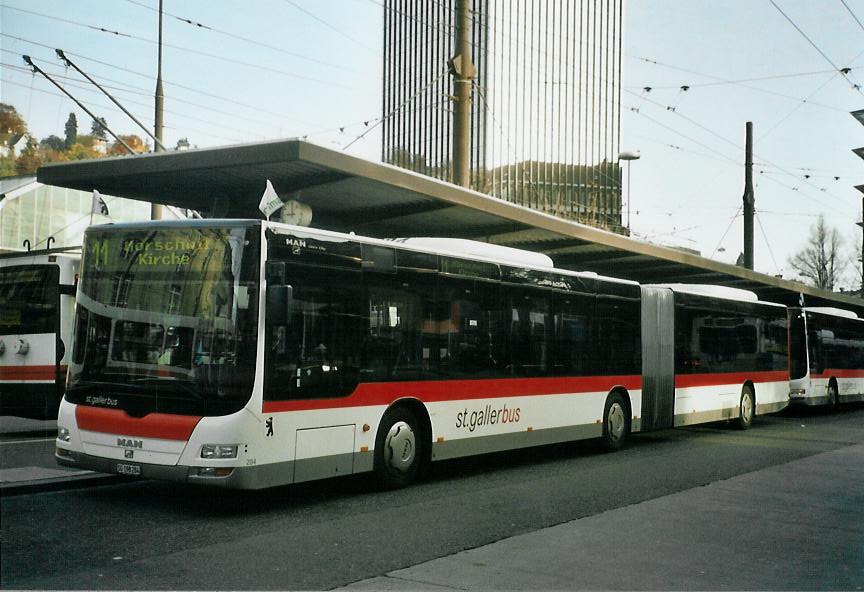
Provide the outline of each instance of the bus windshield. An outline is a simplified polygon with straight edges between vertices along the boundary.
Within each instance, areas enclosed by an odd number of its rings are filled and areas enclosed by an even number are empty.
[[[120,408],[137,417],[153,412],[195,415],[223,415],[241,409],[251,395],[254,374],[257,333],[258,235],[252,226],[205,226],[199,223],[192,225],[159,225],[112,229],[91,229],[85,236],[69,381],[66,396],[72,403]]]
[[[56,319],[59,273],[57,265],[20,265],[0,268],[0,335],[33,334],[52,333],[56,331]]]

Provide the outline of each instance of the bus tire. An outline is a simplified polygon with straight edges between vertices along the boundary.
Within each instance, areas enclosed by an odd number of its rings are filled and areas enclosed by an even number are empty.
[[[416,480],[422,462],[421,451],[421,432],[417,418],[412,411],[404,407],[397,407],[387,411],[382,419],[376,438],[374,458],[374,469],[378,483],[383,489],[395,489],[407,486]]]
[[[751,427],[755,413],[755,395],[751,386],[745,385],[742,389],[741,397],[739,403],[739,415],[736,423],[736,427],[741,430],[746,430]]]
[[[629,406],[624,396],[618,392],[612,392],[608,396],[605,404],[603,418],[603,426],[601,444],[603,450],[610,452],[619,450],[623,447],[629,433]]]
[[[839,405],[839,394],[837,384],[833,378],[829,381],[828,390],[828,406],[830,410],[836,410]]]

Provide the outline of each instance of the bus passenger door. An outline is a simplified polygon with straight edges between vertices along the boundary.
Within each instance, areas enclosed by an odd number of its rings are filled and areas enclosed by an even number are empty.
[[[674,375],[674,302],[672,290],[665,288],[642,287],[642,407],[641,429],[645,431],[673,427],[675,394]]]

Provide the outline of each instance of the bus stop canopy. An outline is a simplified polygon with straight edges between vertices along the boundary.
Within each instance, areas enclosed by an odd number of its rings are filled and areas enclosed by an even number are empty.
[[[694,283],[722,285],[755,291],[761,299],[793,305],[803,300],[809,305],[844,307],[864,316],[864,299],[820,290],[671,248],[647,243],[546,214],[390,165],[372,162],[299,140],[280,141],[52,164],[40,168],[36,176],[41,183],[114,195],[196,210],[208,217],[264,217],[257,208],[269,179],[283,200],[295,200],[311,207],[313,227],[381,238],[428,236],[465,238],[545,253],[560,267],[650,283]]]

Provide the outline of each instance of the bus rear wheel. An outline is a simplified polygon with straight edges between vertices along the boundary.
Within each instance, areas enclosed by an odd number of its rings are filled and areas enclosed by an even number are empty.
[[[379,485],[386,489],[397,489],[408,485],[416,480],[422,460],[419,424],[414,413],[405,408],[396,408],[384,413],[376,438],[374,458],[374,469]]]
[[[741,397],[739,403],[739,416],[735,426],[741,430],[745,430],[751,427],[755,412],[755,396],[751,387],[746,385],[742,390]]]
[[[606,403],[604,408],[602,437],[601,444],[603,449],[610,452],[619,450],[623,447],[629,432],[629,407],[626,400],[620,393],[614,392],[607,397]]]

